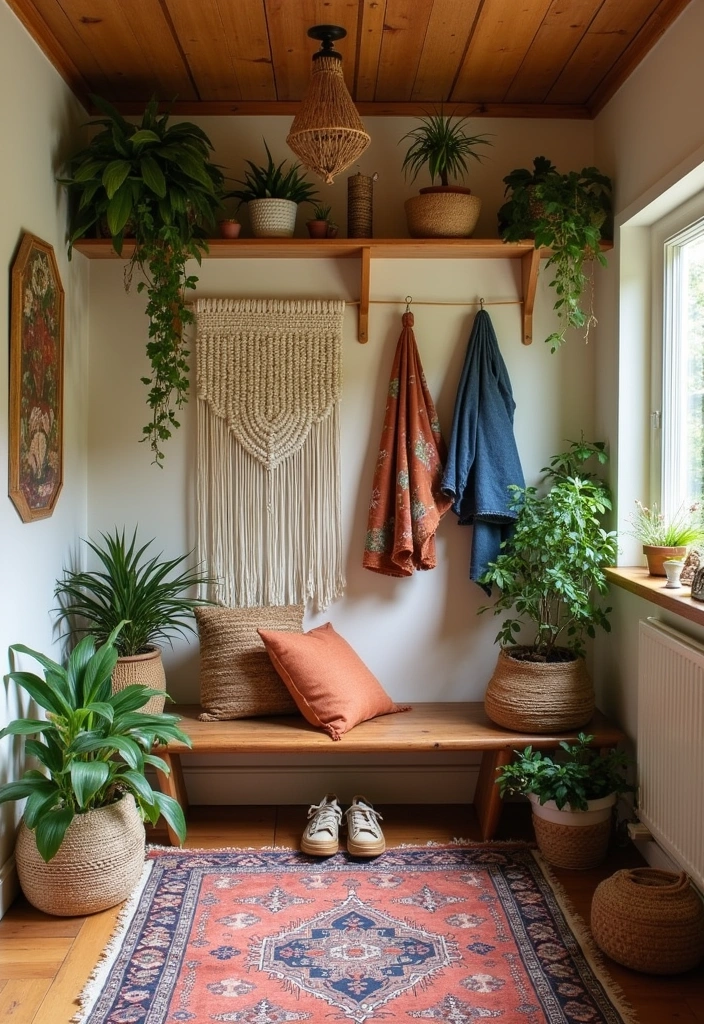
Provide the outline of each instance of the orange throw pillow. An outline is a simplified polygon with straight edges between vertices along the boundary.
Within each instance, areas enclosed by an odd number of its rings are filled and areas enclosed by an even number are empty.
[[[408,707],[395,704],[349,644],[336,632],[330,622],[302,634],[257,629],[275,669],[288,689],[300,712],[310,724],[322,728],[336,741],[360,722],[382,715],[408,710]]]

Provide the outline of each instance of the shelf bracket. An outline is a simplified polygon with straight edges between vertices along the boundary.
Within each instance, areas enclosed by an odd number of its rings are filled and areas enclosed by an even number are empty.
[[[360,295],[358,340],[360,344],[366,344],[368,340],[369,304],[370,296],[370,282],[371,246],[362,246],[361,252]]]
[[[524,345],[531,345],[533,338],[533,313],[536,293],[538,272],[541,256],[540,249],[535,248],[521,256],[522,298],[522,341]]]

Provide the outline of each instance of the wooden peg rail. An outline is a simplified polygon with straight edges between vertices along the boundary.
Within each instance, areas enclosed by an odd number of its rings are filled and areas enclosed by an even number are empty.
[[[524,345],[532,344],[532,321],[540,259],[550,255],[549,249],[536,250],[532,240],[506,244],[499,239],[361,239],[247,238],[242,239],[213,239],[208,241],[209,251],[203,259],[261,258],[284,259],[356,258],[360,260],[360,287],[358,341],[363,344],[369,340],[369,315],[372,260],[377,259],[521,259],[522,340]],[[91,259],[118,259],[110,239],[84,239],[74,244],[75,249]],[[122,258],[130,258],[134,245],[125,241]],[[602,243],[602,249],[611,248],[611,243]]]

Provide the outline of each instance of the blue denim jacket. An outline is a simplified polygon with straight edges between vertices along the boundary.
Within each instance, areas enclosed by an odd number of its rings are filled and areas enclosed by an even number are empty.
[[[510,535],[517,514],[509,509],[509,484],[525,485],[513,430],[514,401],[510,382],[489,314],[483,309],[475,316],[457,394],[447,461],[441,489],[453,499],[452,510],[459,516],[459,525],[473,525],[469,578],[475,582],[499,553],[501,542]],[[484,586],[488,594],[492,588]]]

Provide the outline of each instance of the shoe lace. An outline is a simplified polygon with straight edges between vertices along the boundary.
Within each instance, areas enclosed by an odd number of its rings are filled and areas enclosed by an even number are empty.
[[[351,822],[353,822],[356,829],[360,831],[367,830],[375,834],[380,831],[377,822],[383,820],[382,815],[372,807],[368,807],[357,805],[348,808],[347,815]]]
[[[322,801],[319,805],[311,805],[308,811],[308,819],[314,819],[312,832],[327,829],[333,831],[339,826],[342,816],[342,812],[339,806],[328,802]]]

